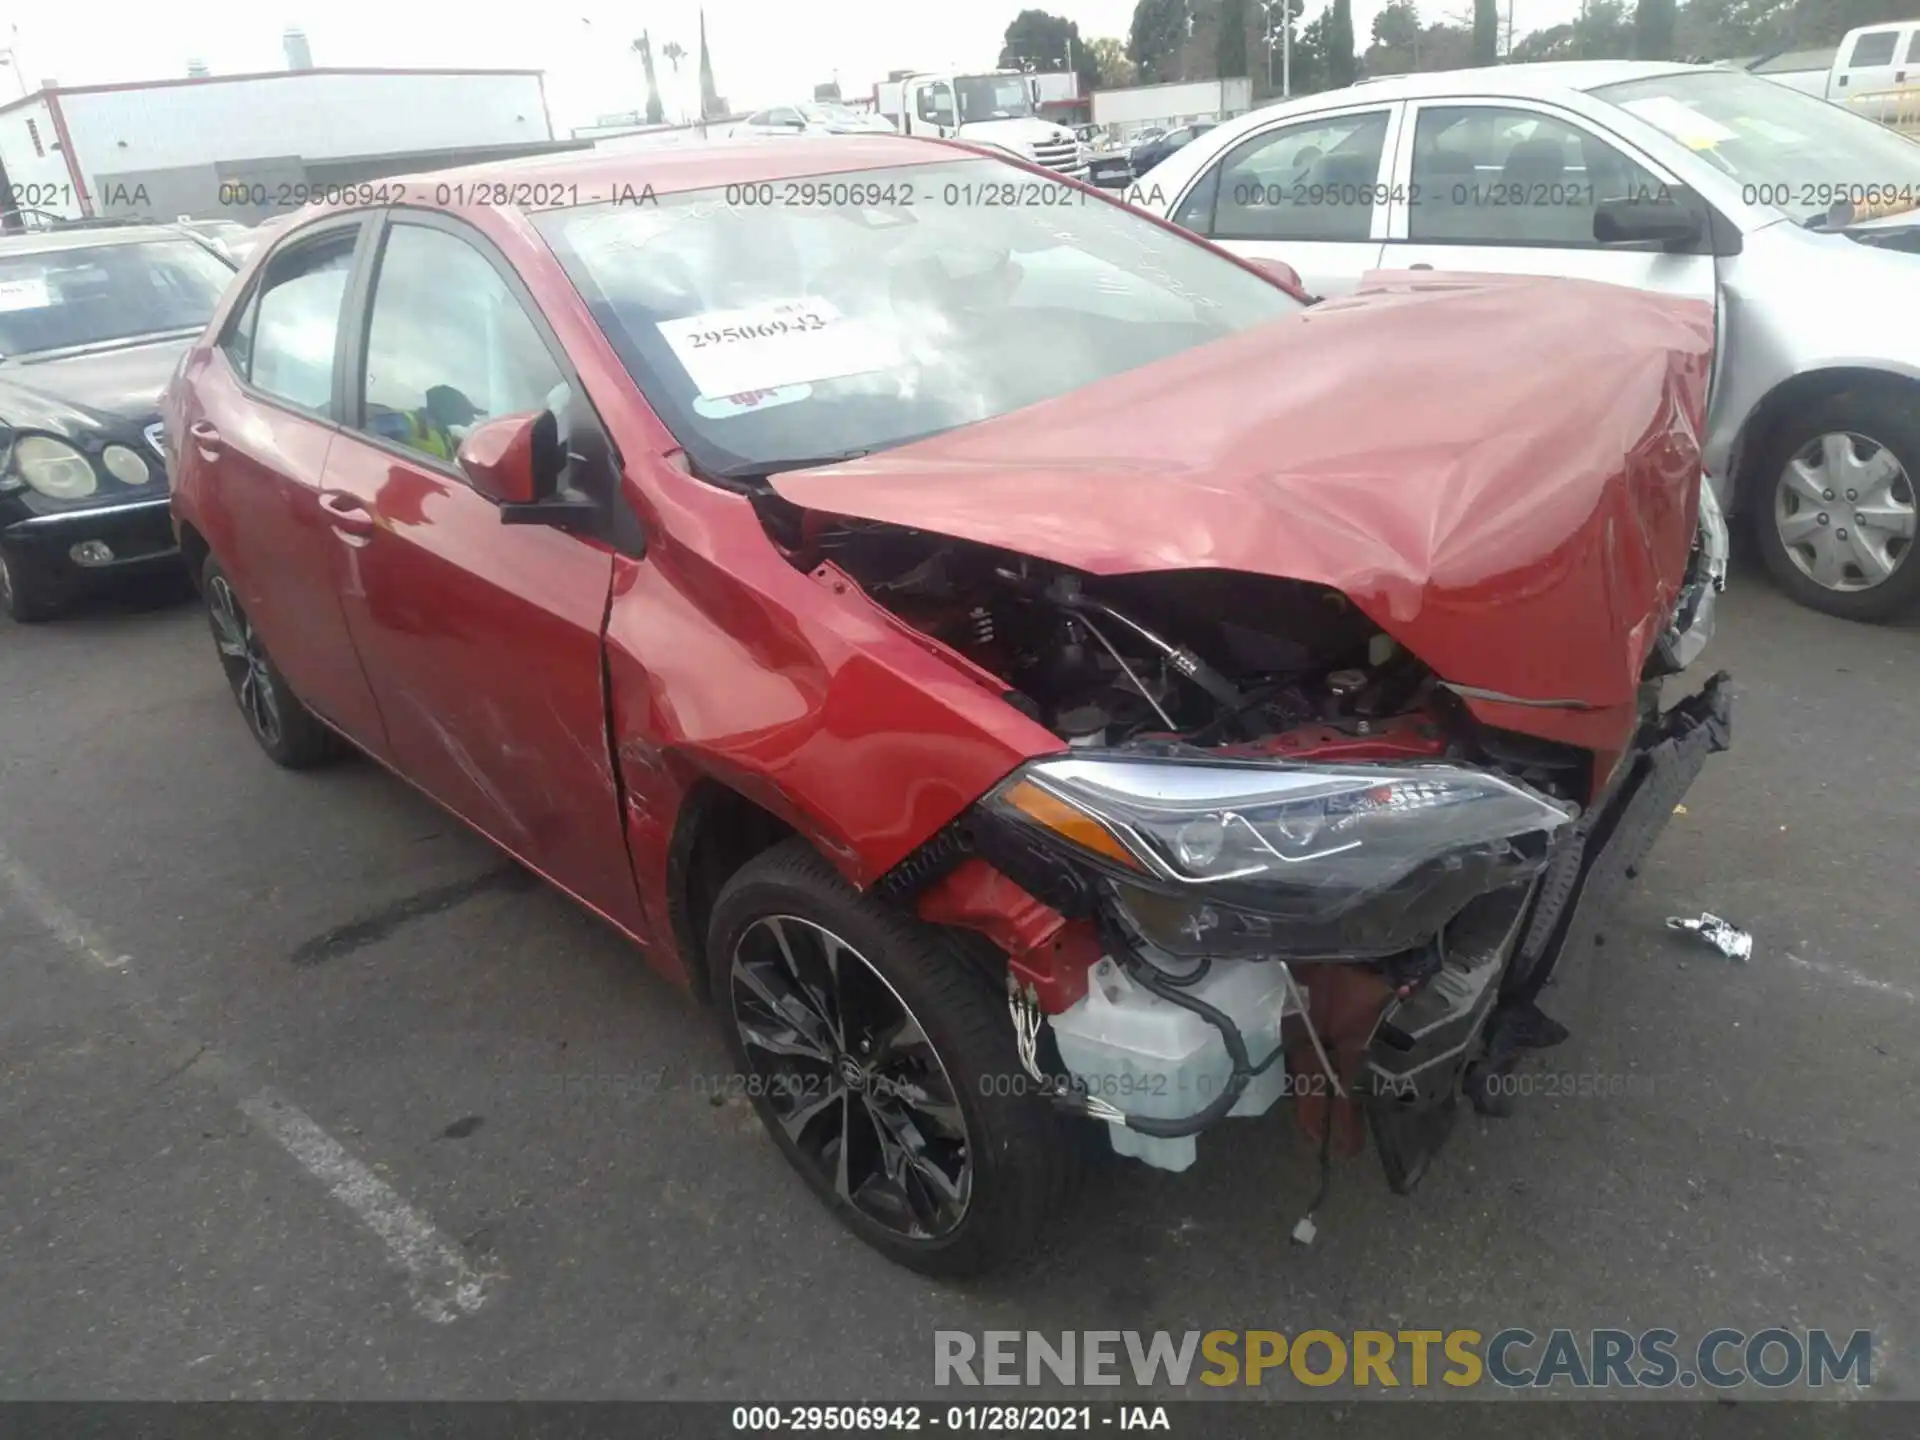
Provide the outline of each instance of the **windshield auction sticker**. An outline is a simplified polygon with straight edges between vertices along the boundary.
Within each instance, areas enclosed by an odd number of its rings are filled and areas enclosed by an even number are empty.
[[[1713,149],[1721,143],[1738,139],[1738,133],[1692,107],[1670,97],[1657,96],[1623,102],[1625,108],[1693,150]]]
[[[35,276],[0,281],[0,312],[47,308],[51,302],[45,277]]]
[[[703,396],[728,396],[770,390],[891,368],[899,363],[899,351],[890,338],[845,315],[823,298],[801,298],[659,322],[658,329]]]

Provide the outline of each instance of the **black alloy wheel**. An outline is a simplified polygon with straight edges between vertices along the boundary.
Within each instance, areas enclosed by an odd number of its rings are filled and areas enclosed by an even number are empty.
[[[738,1079],[776,1145],[824,1204],[860,1238],[898,1263],[934,1276],[974,1275],[1008,1263],[1034,1245],[1048,1217],[1066,1201],[1082,1156],[1074,1135],[1026,1075],[1017,1051],[1003,982],[945,932],[854,890],[807,842],[796,837],[759,854],[729,879],[714,902],[706,954],[713,1001]]]
[[[247,726],[264,752],[278,764],[291,769],[309,768],[336,757],[341,747],[339,740],[295,695],[275,665],[227,576],[210,557],[203,572],[201,589],[206,601],[209,624],[220,662]]]
[[[909,1007],[866,959],[840,936],[800,916],[778,915],[755,919],[736,943],[731,963],[730,992],[733,1019],[746,1050],[757,1092],[766,1096],[783,1132],[839,1199],[887,1230],[910,1240],[935,1239],[953,1232],[965,1216],[974,1180],[969,1135],[952,1078]]]

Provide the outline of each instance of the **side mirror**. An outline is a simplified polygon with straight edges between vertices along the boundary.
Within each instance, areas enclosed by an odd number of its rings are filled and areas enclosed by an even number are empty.
[[[478,493],[504,506],[530,504],[552,490],[558,477],[558,467],[551,465],[558,452],[557,425],[550,412],[517,414],[488,420],[474,427],[458,447],[457,462]],[[535,461],[537,450],[553,471],[544,477]]]
[[[1668,248],[1682,247],[1698,242],[1705,227],[1698,203],[1689,192],[1664,190],[1657,195],[1642,195],[1602,201],[1596,208],[1593,226],[1594,240],[1603,245],[1630,243],[1656,243]]]
[[[807,123],[802,119],[797,117],[779,122],[782,128],[798,131],[804,131]]]
[[[502,524],[543,524],[571,530],[590,528],[598,514],[598,507],[587,497],[564,491],[560,486],[567,459],[553,411],[544,410],[491,419],[474,427],[458,447],[457,462],[477,492],[499,505]]]
[[[1274,258],[1248,256],[1243,258],[1245,262],[1282,286],[1298,294],[1305,295],[1304,286],[1296,270],[1285,262]]]

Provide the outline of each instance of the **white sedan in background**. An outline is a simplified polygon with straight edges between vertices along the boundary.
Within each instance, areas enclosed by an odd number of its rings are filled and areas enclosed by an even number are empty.
[[[894,133],[896,127],[882,115],[831,102],[809,102],[800,104],[773,107],[756,112],[731,127],[730,134],[738,136],[765,135],[798,135]]]
[[[1737,70],[1650,62],[1594,61],[1398,76],[1255,110],[1215,128],[1134,181],[1129,199],[1241,254],[1289,263],[1310,293],[1329,297],[1351,290],[1369,270],[1445,270],[1581,277],[1692,297],[1714,306],[1719,339],[1703,455],[1724,505],[1744,511],[1772,574],[1801,603],[1843,617],[1875,621],[1920,608],[1920,559],[1914,553],[1920,458],[1920,146],[1852,112]]]

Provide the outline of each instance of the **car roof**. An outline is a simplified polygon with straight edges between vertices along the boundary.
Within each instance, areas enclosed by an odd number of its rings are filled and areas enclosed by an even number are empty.
[[[835,136],[751,137],[708,137],[663,143],[636,136],[633,144],[606,144],[594,149],[488,162],[381,182],[429,198],[437,185],[484,186],[496,182],[506,186],[578,189],[577,201],[570,196],[562,204],[588,204],[647,187],[661,195],[725,185],[858,170],[929,164],[974,157],[972,148],[935,139],[873,132]],[[535,203],[521,209],[561,208]]]
[[[1349,99],[1401,99],[1468,92],[1497,95],[1542,96],[1569,90],[1588,91],[1610,84],[1658,76],[1724,68],[1667,62],[1609,60],[1526,63],[1398,75],[1360,81],[1346,90],[1324,92],[1276,104],[1293,105],[1343,103]]]
[[[0,236],[0,257],[122,244],[168,240],[202,243],[199,238],[171,224],[88,226],[84,225]]]

